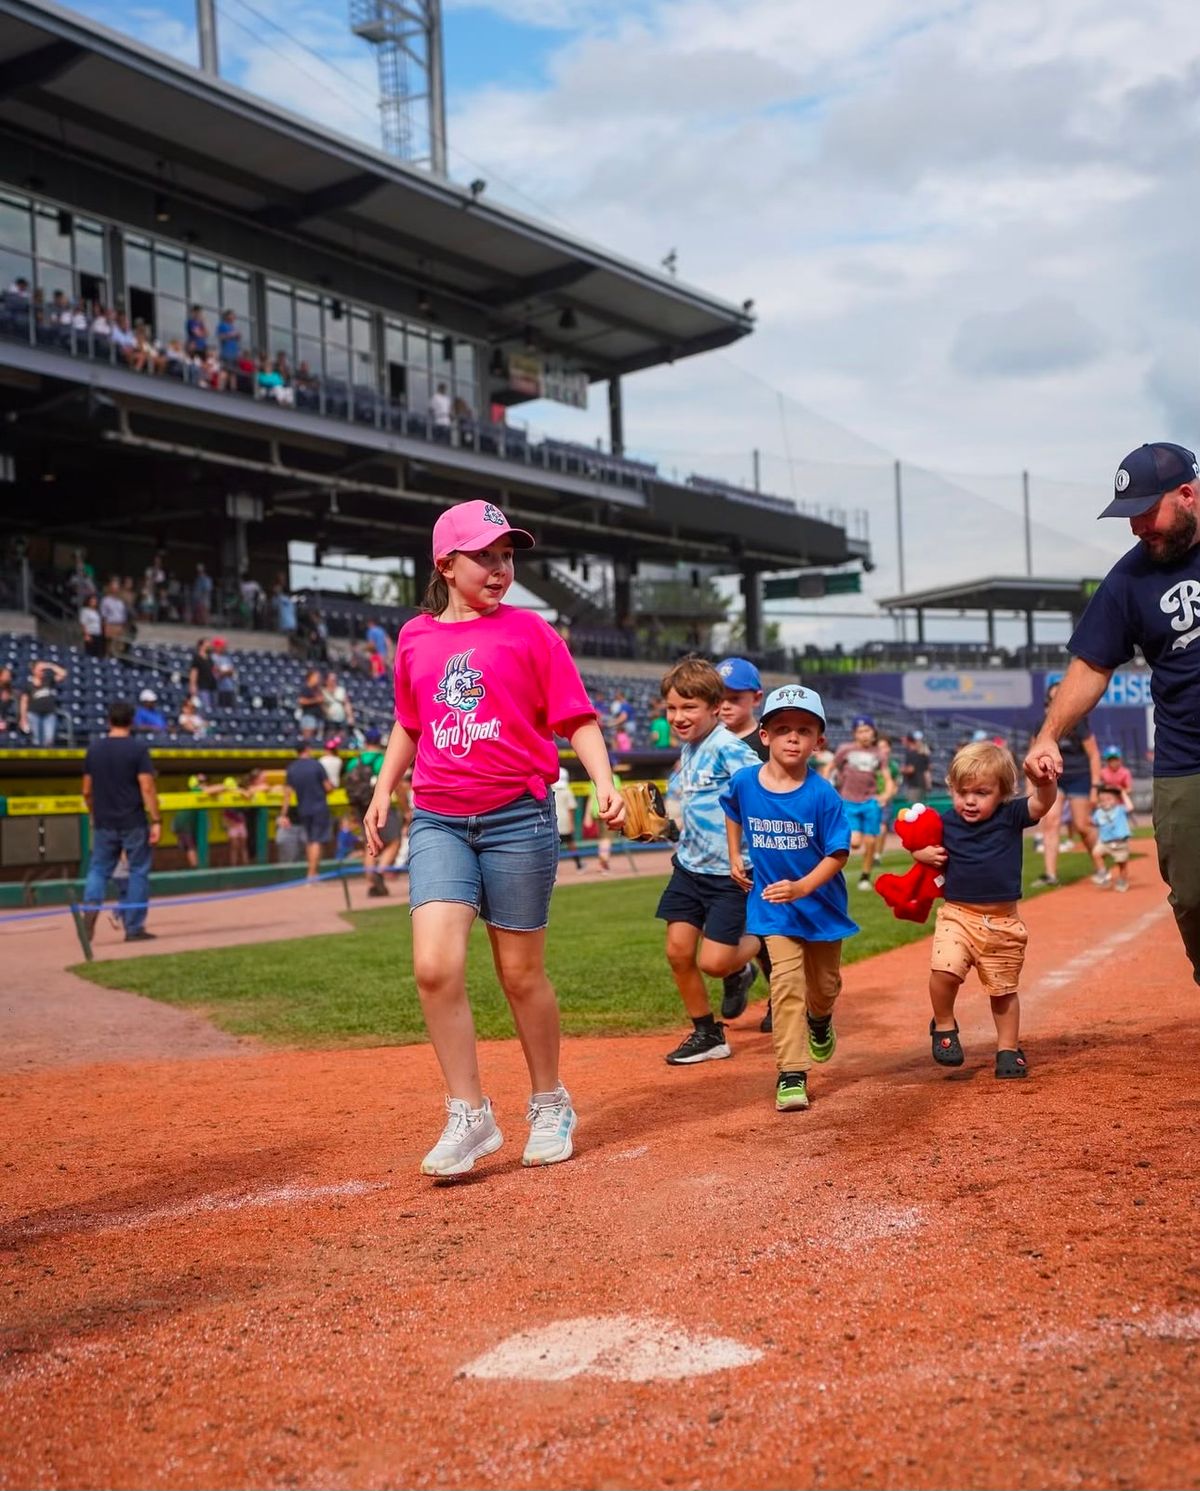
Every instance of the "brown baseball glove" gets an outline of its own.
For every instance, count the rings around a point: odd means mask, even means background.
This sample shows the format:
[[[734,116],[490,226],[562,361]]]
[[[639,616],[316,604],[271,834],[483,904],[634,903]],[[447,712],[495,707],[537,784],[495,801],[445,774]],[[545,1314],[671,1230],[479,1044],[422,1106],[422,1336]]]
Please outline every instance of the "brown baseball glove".
[[[620,790],[625,803],[626,813],[623,832],[626,837],[643,842],[666,840],[675,841],[678,837],[678,828],[667,815],[661,792],[652,781],[635,781],[623,785]]]

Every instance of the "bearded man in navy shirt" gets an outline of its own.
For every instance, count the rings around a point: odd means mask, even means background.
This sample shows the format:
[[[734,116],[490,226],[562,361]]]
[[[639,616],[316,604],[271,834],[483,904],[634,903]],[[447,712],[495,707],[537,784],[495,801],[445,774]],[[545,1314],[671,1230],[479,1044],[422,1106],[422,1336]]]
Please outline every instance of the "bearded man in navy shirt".
[[[1062,762],[1057,743],[1103,697],[1115,668],[1130,661],[1137,647],[1150,667],[1155,726],[1153,817],[1160,869],[1196,982],[1200,984],[1200,467],[1193,452],[1170,442],[1144,445],[1127,456],[1116,473],[1114,498],[1100,516],[1126,518],[1138,543],[1115,564],[1093,596],[1068,645],[1072,660],[1025,760],[1025,772],[1034,782],[1061,775]]]

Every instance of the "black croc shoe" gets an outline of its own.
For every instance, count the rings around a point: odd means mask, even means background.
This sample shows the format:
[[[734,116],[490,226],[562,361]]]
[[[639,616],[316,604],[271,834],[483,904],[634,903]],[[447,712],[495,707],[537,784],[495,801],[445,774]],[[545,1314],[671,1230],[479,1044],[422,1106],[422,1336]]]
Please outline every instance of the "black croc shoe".
[[[999,1079],[1024,1079],[1028,1073],[1027,1064],[1024,1052],[1019,1048],[1015,1050],[1001,1050],[997,1052],[995,1063],[995,1076]]]
[[[961,1066],[964,1061],[964,1053],[959,1038],[959,1028],[956,1021],[952,1031],[939,1031],[936,1027],[936,1021],[931,1019],[929,1030],[932,1042],[932,1054],[935,1061],[944,1066]]]

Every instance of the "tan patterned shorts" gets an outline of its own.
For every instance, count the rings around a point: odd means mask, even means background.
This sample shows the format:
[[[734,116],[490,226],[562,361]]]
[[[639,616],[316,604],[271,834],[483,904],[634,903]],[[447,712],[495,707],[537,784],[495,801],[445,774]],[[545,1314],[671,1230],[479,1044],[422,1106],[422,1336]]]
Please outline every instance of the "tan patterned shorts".
[[[949,973],[961,981],[972,967],[976,968],[983,991],[991,997],[999,997],[1017,991],[1028,938],[1027,929],[1017,913],[1017,904],[970,905],[945,901],[937,910],[931,961],[932,971]]]

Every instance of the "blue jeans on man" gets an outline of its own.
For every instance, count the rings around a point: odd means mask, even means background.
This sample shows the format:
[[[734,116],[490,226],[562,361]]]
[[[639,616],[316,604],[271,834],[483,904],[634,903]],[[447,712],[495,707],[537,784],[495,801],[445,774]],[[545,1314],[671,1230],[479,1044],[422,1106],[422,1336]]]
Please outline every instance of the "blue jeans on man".
[[[127,937],[142,930],[147,917],[152,855],[147,826],[129,829],[94,828],[91,858],[84,888],[83,901],[85,910],[98,910],[103,903],[107,885],[124,851],[129,867],[128,887],[117,908],[123,917]]]

